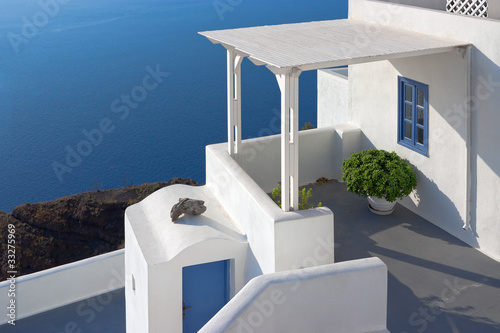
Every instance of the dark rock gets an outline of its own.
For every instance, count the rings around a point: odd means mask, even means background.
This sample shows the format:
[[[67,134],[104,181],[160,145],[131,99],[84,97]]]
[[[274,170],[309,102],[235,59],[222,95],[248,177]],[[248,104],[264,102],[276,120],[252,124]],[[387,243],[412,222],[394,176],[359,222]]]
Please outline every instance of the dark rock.
[[[5,213],[0,211],[0,236],[5,237],[8,233],[8,224],[15,225],[16,253],[16,268],[18,276],[28,274],[119,249],[124,247],[124,212],[127,207],[140,201],[158,189],[174,184],[197,185],[192,179],[174,178],[168,182],[160,182],[107,190],[88,192],[57,199],[53,201],[33,204],[28,203],[15,207],[12,213]],[[0,242],[0,249],[3,254],[0,258],[0,267],[7,267],[7,240],[3,238]],[[6,269],[1,269],[0,274],[0,281],[7,279]]]
[[[185,198],[180,198],[178,203],[173,206],[171,210],[170,217],[172,218],[172,222],[174,222],[183,214],[196,215],[200,215],[206,211],[206,206],[204,206],[204,201],[195,199]]]

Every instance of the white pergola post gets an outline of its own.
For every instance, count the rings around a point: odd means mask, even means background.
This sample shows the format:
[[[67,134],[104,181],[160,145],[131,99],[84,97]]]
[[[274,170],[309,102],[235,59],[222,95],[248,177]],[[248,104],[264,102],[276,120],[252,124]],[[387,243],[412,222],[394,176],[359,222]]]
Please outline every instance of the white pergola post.
[[[240,55],[233,49],[227,49],[227,95],[228,107],[227,105],[228,113],[228,153],[236,159],[239,153],[241,142],[241,63],[244,57]]]
[[[301,71],[295,68],[283,73],[275,74],[281,91],[281,192],[281,206],[284,211],[298,210],[299,196],[299,175],[298,128],[298,112],[299,78]]]

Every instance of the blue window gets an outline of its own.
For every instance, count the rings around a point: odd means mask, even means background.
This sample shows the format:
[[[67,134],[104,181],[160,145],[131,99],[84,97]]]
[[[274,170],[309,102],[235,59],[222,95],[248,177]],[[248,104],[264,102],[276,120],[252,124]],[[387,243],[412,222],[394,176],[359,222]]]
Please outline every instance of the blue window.
[[[398,143],[422,154],[427,156],[428,148],[428,86],[419,82],[398,76],[398,95],[399,99],[398,122]]]

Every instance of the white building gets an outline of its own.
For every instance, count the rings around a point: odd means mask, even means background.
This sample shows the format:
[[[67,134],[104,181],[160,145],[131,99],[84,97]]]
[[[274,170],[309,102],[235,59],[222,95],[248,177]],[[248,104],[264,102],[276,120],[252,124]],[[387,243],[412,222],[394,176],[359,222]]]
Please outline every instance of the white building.
[[[396,152],[409,161],[417,172],[419,188],[400,204],[496,260],[500,260],[500,155],[495,143],[500,137],[497,125],[500,121],[500,0],[397,1],[349,0],[349,19],[205,32],[200,34],[227,49],[228,75],[228,142],[206,147],[206,185],[199,187],[176,185],[161,189],[126,211],[125,287],[127,332],[215,332],[329,332],[333,326],[336,332],[387,332],[387,267],[378,257],[334,264],[334,214],[326,207],[298,211],[298,186],[311,183],[320,177],[341,180],[341,162],[353,152],[374,147]],[[274,72],[281,90],[281,135],[241,141],[241,61],[245,58]],[[298,85],[301,71],[318,70],[318,129],[298,132]],[[208,210],[200,216],[185,216],[174,224],[169,215],[171,207],[183,196],[203,200]],[[74,300],[106,291],[104,280],[95,282],[93,290],[75,289]],[[282,185],[282,210],[267,195],[280,180]],[[116,266],[116,256],[108,256],[96,264],[90,261],[81,265]],[[30,314],[37,313],[49,306],[40,301],[33,305]],[[56,274],[81,274],[70,269]]]
[[[497,148],[500,96],[500,1],[424,1],[415,6],[370,0],[350,0],[349,19],[204,32],[200,34],[227,49],[228,93],[228,144],[207,146],[207,184],[199,189],[180,186],[164,188],[126,211],[126,287],[128,332],[157,332],[166,327],[173,331],[191,331],[193,319],[183,320],[183,316],[200,317],[197,311],[215,295],[207,293],[191,301],[184,286],[196,284],[194,274],[207,289],[220,290],[219,308],[232,299],[202,330],[207,332],[232,331],[298,331],[304,315],[319,328],[344,321],[347,331],[385,331],[385,310],[378,312],[372,309],[385,309],[386,288],[370,288],[372,283],[383,287],[387,277],[383,263],[373,262],[333,264],[333,214],[327,207],[298,212],[298,186],[310,183],[320,177],[341,179],[340,163],[354,151],[373,148],[395,151],[416,168],[419,184],[417,190],[401,204],[493,258],[499,260],[500,155]],[[241,141],[241,62],[245,57],[257,65],[265,65],[275,74],[281,90],[281,135]],[[318,70],[318,129],[298,134],[298,85],[301,71]],[[169,210],[181,196],[205,200],[208,209],[204,216],[186,217],[178,224],[170,223]],[[334,306],[334,302],[343,302],[340,290],[353,291],[349,303],[364,314],[365,320],[353,320],[353,309],[316,317],[318,299],[321,308]],[[294,301],[278,307],[284,286],[294,282],[294,275],[303,274],[304,290]],[[283,211],[266,195],[280,179],[282,186]],[[445,12],[459,10],[466,11],[470,5],[476,5],[467,14],[490,17],[475,17]],[[219,265],[220,274],[209,280],[209,266]],[[334,286],[326,290],[315,274],[320,274]],[[362,290],[368,293],[368,302],[352,296]],[[266,305],[252,315],[252,306],[260,302]],[[362,271],[376,278],[354,278]],[[352,285],[339,277],[343,274],[351,276]],[[262,314],[272,310],[273,316],[264,321]],[[327,69],[347,65],[348,69]],[[227,281],[221,288],[217,281]]]
[[[500,151],[495,143],[500,136],[495,124],[500,120],[498,109],[500,98],[500,1],[477,1],[448,1],[448,7],[458,6],[465,10],[478,4],[479,15],[488,7],[488,18],[480,18],[443,12],[445,1],[424,1],[414,4],[431,9],[391,4],[378,1],[350,1],[349,19],[441,38],[459,41],[470,46],[447,52],[350,65],[348,78],[340,79],[329,71],[318,72],[319,92],[318,121],[320,127],[336,125],[346,121],[362,130],[362,150],[374,147],[396,152],[410,162],[418,172],[418,188],[414,195],[403,201],[403,205],[496,260],[500,260],[500,213]],[[415,142],[405,139],[401,128],[404,87],[425,93],[424,121],[422,125],[406,122],[422,133],[422,144],[414,135]],[[372,41],[383,34],[382,29],[365,30],[354,39],[353,48],[372,48]],[[336,100],[327,92],[336,88],[346,93]]]

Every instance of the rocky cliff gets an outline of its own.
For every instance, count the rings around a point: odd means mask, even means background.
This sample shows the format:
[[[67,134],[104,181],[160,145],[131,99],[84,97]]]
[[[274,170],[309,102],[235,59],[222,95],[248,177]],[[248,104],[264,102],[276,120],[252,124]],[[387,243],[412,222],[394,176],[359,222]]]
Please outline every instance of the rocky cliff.
[[[61,198],[53,201],[33,204],[28,203],[16,207],[11,214],[0,211],[0,234],[2,238],[0,244],[2,255],[0,259],[0,281],[7,279],[7,239],[9,223],[15,226],[17,276],[31,273],[123,248],[124,244],[124,214],[126,207],[140,201],[155,191],[163,187],[175,184],[198,185],[191,179],[175,178],[168,182],[161,182],[115,189],[88,192]]]

